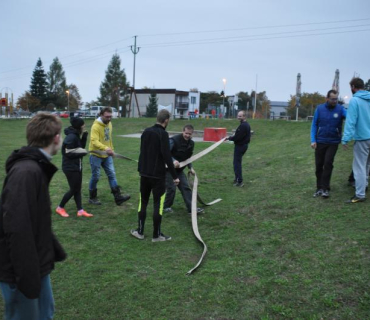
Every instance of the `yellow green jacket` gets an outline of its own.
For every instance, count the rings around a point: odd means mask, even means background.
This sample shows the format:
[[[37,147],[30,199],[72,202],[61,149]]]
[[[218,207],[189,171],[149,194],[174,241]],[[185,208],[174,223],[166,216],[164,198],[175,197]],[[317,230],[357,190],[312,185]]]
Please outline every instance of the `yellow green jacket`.
[[[99,150],[104,152],[107,148],[111,148],[113,150],[114,150],[113,146],[112,135],[112,124],[110,121],[107,125],[102,122],[100,118],[96,119],[98,120],[95,120],[91,129],[90,142],[89,147],[89,151]],[[103,155],[93,154],[98,157],[105,158],[108,156],[104,155]]]

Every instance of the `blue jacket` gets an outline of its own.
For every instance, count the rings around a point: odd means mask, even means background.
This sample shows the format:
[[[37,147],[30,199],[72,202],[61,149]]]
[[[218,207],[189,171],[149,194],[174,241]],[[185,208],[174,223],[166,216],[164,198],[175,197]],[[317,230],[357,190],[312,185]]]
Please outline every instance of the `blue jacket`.
[[[370,92],[364,90],[360,90],[354,94],[352,99],[350,101],[348,109],[348,115],[346,120],[344,132],[342,140],[342,144],[346,144],[353,139],[358,141],[370,139]]]
[[[318,106],[315,112],[314,117],[311,128],[311,143],[334,144],[339,144],[341,140],[342,124],[343,120],[346,116],[347,111],[343,106],[338,104],[334,108],[329,108],[328,102]]]

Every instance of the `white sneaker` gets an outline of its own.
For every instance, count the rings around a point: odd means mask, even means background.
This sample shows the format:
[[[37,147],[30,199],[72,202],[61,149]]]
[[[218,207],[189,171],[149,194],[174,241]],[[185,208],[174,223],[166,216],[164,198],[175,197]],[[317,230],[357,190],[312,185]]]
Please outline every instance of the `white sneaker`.
[[[154,238],[152,238],[152,242],[161,242],[171,240],[171,237],[169,236],[165,236],[165,235],[161,233],[159,236],[160,237]]]
[[[130,233],[131,231],[131,235],[140,240],[143,240],[144,239],[144,235],[141,234],[137,231],[139,230],[131,230]]]

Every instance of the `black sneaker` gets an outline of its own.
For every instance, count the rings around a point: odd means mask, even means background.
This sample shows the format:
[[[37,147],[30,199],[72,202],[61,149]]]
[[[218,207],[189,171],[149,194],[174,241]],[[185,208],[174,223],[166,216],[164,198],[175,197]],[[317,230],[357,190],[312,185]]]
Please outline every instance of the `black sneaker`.
[[[137,231],[139,230],[132,230],[130,231],[131,235],[140,240],[143,240],[144,239],[144,235],[141,234]]]
[[[329,190],[325,190],[323,191],[321,196],[324,198],[329,198],[330,194],[329,196]]]
[[[233,186],[238,187],[244,187],[244,186],[243,182],[237,182],[233,184]]]
[[[322,196],[323,192],[323,190],[321,189],[317,189],[315,193],[314,192],[313,197],[318,197]]]
[[[152,238],[152,242],[161,242],[171,240],[171,237],[170,236],[166,236],[162,233],[160,233],[160,235],[158,237],[154,238]]]
[[[366,201],[366,198],[360,198],[356,196],[353,196],[353,197],[345,202],[346,203],[350,204],[353,203],[363,202]]]
[[[204,213],[204,209],[202,208],[197,208],[197,213],[198,215]],[[189,212],[189,215],[191,215],[191,212]]]

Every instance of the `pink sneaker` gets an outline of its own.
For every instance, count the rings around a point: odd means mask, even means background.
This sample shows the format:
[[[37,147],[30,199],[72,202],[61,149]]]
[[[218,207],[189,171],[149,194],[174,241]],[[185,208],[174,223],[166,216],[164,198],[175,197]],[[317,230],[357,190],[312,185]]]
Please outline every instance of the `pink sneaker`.
[[[56,209],[56,213],[62,217],[69,217],[69,215],[65,210],[65,209],[58,206]]]
[[[77,216],[80,217],[93,217],[93,214],[88,213],[84,210],[82,210],[84,209],[80,210],[77,212]]]

